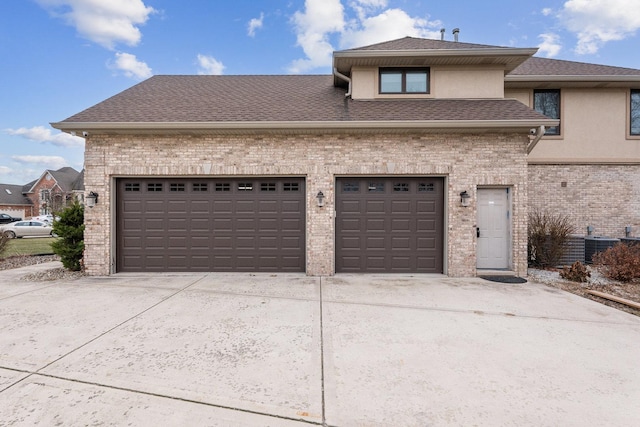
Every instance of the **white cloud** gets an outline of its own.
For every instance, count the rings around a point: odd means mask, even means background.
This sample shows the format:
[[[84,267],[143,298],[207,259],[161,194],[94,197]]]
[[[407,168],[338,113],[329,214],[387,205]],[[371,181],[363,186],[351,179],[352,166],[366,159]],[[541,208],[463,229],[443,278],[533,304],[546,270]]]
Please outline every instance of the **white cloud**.
[[[541,12],[544,16],[550,16],[553,12],[554,11],[550,8],[543,8]]]
[[[439,29],[442,24],[438,21],[431,22],[426,19],[411,17],[407,13],[400,9],[388,9],[377,15],[369,17],[356,24],[344,33],[341,42],[341,46],[345,48],[358,46],[362,46],[400,38],[407,36],[425,38],[430,38],[439,39],[441,35]]]
[[[197,57],[199,67],[198,72],[199,75],[222,75],[225,67],[222,62],[219,61],[214,58],[215,57],[198,54]]]
[[[254,18],[249,21],[248,26],[248,30],[247,32],[249,37],[254,37],[257,29],[261,29],[263,27],[264,13],[261,13],[259,18]]]
[[[110,67],[123,72],[127,77],[141,79],[147,79],[153,75],[151,68],[145,63],[137,60],[136,56],[128,53],[119,52],[115,54],[115,63]]]
[[[63,158],[59,156],[46,156],[24,155],[18,156],[12,156],[11,158],[15,161],[19,163],[26,164],[36,164],[41,166],[45,169],[49,169],[56,170],[66,166],[68,166],[68,162]]]
[[[70,25],[75,27],[80,36],[99,44],[108,49],[113,49],[117,43],[124,43],[131,46],[137,45],[141,38],[141,33],[138,27],[146,22],[151,14],[155,12],[153,8],[144,4],[143,0],[37,0],[39,4],[51,11],[53,15],[61,17]]]
[[[333,35],[340,49],[366,45],[407,36],[431,38],[439,38],[441,22],[436,21],[432,22],[425,18],[412,17],[402,10],[397,8],[383,10],[388,4],[388,0],[354,0],[347,2],[353,18],[347,18],[341,0],[305,0],[305,10],[296,12],[292,20],[297,34],[297,43],[304,51],[306,57],[293,61],[289,68],[290,72],[299,73],[320,67],[331,66],[332,54],[335,49],[330,40]]]
[[[553,33],[545,33],[538,36],[542,41],[538,46],[539,50],[538,52],[546,57],[551,58],[557,56],[563,46],[559,42],[560,40],[558,35]]]
[[[76,136],[61,132],[53,134],[50,129],[46,128],[43,125],[30,128],[5,129],[5,132],[10,135],[21,136],[30,140],[42,143],[51,143],[57,146],[70,148],[73,147],[80,147],[84,146],[84,139]]]
[[[344,9],[340,0],[305,0],[305,12],[296,12],[293,17],[293,21],[297,35],[297,43],[304,51],[306,58],[293,61],[289,68],[290,72],[299,73],[315,68],[331,64],[332,53],[334,49],[329,40],[329,34],[342,32],[345,26],[344,17]]]
[[[0,166],[0,175],[8,175],[14,172],[15,171],[11,168],[6,166]]]
[[[606,42],[621,40],[631,36],[640,28],[640,2],[628,0],[569,0],[564,3],[564,7],[559,16],[568,30],[576,34],[578,41],[575,51],[579,54],[595,54]]]

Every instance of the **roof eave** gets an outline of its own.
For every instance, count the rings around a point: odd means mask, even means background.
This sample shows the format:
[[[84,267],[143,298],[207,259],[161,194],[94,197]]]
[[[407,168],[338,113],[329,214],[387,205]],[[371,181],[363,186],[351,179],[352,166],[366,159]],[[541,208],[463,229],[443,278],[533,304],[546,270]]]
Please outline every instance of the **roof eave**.
[[[348,75],[352,66],[359,65],[370,65],[378,62],[386,64],[389,60],[393,60],[404,66],[417,65],[453,65],[458,64],[464,66],[475,65],[502,65],[506,72],[511,72],[531,57],[537,52],[538,48],[463,48],[459,49],[433,49],[387,50],[339,51],[333,53],[333,68]]]
[[[436,130],[448,131],[463,130],[479,130],[508,131],[525,130],[533,127],[544,126],[557,126],[560,121],[551,119],[523,119],[519,120],[431,120],[417,121],[407,120],[385,121],[307,121],[289,122],[285,121],[255,122],[64,122],[50,123],[54,128],[67,132],[110,133],[146,133],[181,132],[214,133],[219,132],[236,133],[249,132],[254,133],[258,131],[269,132],[303,132],[307,131],[330,132],[341,132],[375,130],[403,131]]]
[[[334,58],[351,58],[374,57],[388,57],[407,56],[422,57],[426,56],[433,57],[448,57],[489,56],[533,56],[538,50],[538,48],[464,48],[460,49],[418,49],[396,50],[366,50],[344,51],[337,51],[333,53]]]
[[[505,78],[505,83],[514,82],[596,82],[621,82],[636,83],[640,82],[640,75],[560,75],[507,75]]]

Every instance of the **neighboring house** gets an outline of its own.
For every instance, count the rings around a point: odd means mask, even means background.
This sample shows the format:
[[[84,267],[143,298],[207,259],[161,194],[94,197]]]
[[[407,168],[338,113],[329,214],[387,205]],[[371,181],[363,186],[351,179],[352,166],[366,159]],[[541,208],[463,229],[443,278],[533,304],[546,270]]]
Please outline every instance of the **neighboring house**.
[[[7,213],[24,218],[54,213],[65,207],[70,202],[76,200],[83,201],[84,185],[84,172],[79,172],[70,167],[64,167],[57,170],[45,170],[39,178],[25,185],[18,185],[0,184],[0,212]]]
[[[47,170],[37,179],[25,185],[23,190],[25,195],[32,201],[34,208],[34,216],[40,215],[51,214],[60,210],[77,198],[78,190],[74,192],[74,188],[79,187],[77,182],[81,177],[81,173],[71,167],[64,167],[57,170]]]
[[[635,96],[630,86],[640,87],[640,71],[604,81],[580,83],[581,73],[544,78],[565,62],[553,60],[546,65],[532,57],[538,50],[409,38],[334,53],[333,76],[155,76],[53,126],[67,132],[83,132],[86,137],[85,157],[86,191],[98,194],[96,206],[85,211],[85,265],[90,275],[129,271],[301,271],[313,276],[340,273],[443,273],[452,276],[475,276],[479,271],[502,270],[527,275],[527,215],[530,205],[571,213],[545,200],[559,196],[586,209],[593,209],[586,195],[559,193],[565,191],[583,192],[588,180],[571,175],[602,167],[595,151],[573,164],[568,159],[585,131],[570,131],[574,113],[602,127],[613,126],[629,117],[628,101],[617,105],[619,95]],[[612,167],[629,166],[628,173],[637,175],[638,142],[621,127],[614,142],[635,146],[635,160]],[[594,111],[598,101],[579,101],[592,95],[606,103]],[[616,94],[613,100],[599,93],[600,88]],[[542,134],[559,130],[561,140]],[[623,221],[637,221],[638,209]],[[575,105],[584,107],[579,114],[568,110]],[[608,74],[620,69],[606,67]],[[553,104],[558,93],[561,105]]]
[[[33,216],[33,204],[23,193],[23,185],[0,184],[0,213],[5,213],[11,216],[21,218],[25,218]]]

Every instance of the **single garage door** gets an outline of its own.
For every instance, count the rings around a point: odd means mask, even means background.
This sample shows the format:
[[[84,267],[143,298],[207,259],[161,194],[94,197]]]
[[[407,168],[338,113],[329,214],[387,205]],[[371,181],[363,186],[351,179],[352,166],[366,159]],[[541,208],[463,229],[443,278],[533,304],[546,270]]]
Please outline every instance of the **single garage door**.
[[[337,211],[336,226],[336,272],[423,273],[443,273],[443,263],[444,185],[442,178],[360,178],[338,178],[336,184]]]
[[[117,240],[116,271],[126,272],[185,271],[297,271],[305,271],[305,183],[303,178],[192,179],[125,178],[117,180]]]

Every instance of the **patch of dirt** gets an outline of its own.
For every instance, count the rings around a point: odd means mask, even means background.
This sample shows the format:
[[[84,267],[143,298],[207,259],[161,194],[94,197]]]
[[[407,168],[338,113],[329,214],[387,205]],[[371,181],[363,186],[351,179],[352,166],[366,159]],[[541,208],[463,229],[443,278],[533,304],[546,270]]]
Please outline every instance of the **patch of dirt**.
[[[637,279],[631,282],[627,283],[620,282],[606,278],[593,267],[588,265],[587,267],[591,275],[588,281],[583,283],[566,280],[561,278],[559,274],[560,269],[548,269],[544,270],[531,268],[528,270],[529,280],[557,288],[598,302],[603,304],[635,315],[640,317],[640,310],[634,308],[626,305],[588,294],[585,290],[592,290],[602,292],[639,303],[640,303],[640,280]]]
[[[76,272],[67,270],[64,268],[61,267],[50,269],[24,275],[19,279],[26,281],[36,282],[41,281],[66,280],[71,280],[84,276],[84,272]],[[4,270],[18,268],[60,260],[58,256],[54,255],[38,256],[30,256],[24,255],[22,256],[14,256],[0,259],[0,270]]]

